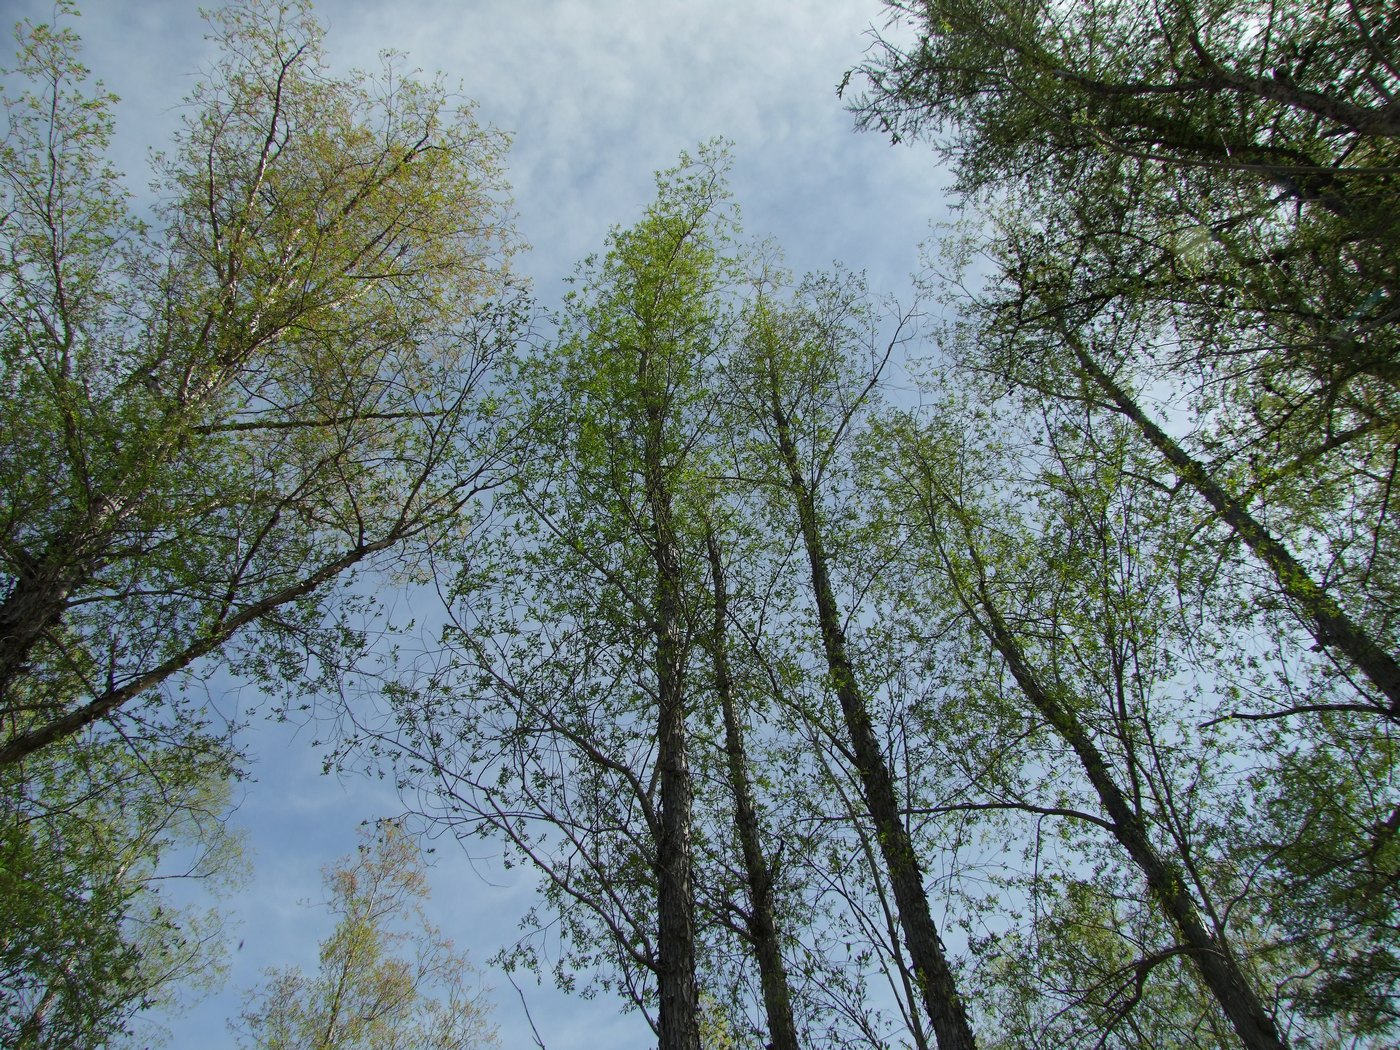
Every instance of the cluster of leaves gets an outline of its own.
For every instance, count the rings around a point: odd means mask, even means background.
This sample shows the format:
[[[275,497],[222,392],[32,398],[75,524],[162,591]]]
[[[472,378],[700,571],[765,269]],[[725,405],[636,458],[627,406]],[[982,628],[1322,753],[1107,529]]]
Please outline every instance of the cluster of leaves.
[[[4,773],[0,819],[0,1019],[0,1037],[7,1046],[31,1048],[108,1045],[129,1031],[141,1012],[178,1005],[178,997],[215,985],[222,974],[223,932],[218,912],[176,905],[158,887],[172,878],[192,879],[216,891],[241,874],[239,840],[224,827],[234,766],[226,744],[214,738],[193,738],[186,745],[136,757],[120,743],[71,741]]]

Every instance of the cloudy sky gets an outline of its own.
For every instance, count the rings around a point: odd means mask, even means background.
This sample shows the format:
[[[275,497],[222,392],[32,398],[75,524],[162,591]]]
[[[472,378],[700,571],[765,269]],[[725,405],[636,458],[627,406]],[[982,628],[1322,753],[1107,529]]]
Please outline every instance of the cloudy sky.
[[[520,231],[533,248],[520,264],[544,304],[556,301],[577,259],[600,249],[609,226],[634,222],[653,193],[653,172],[717,134],[734,140],[733,188],[749,235],[774,238],[796,272],[842,264],[869,272],[872,288],[906,298],[928,223],[945,214],[944,180],[927,150],[892,147],[878,135],[858,133],[834,91],[845,70],[858,62],[883,14],[877,0],[327,0],[315,8],[328,30],[327,50],[335,67],[374,67],[379,50],[393,47],[429,73],[440,71],[480,103],[479,118],[511,133],[514,142],[508,163]],[[330,930],[326,913],[303,903],[321,900],[320,867],[352,849],[360,821],[399,812],[399,802],[375,782],[322,778],[309,733],[265,726],[253,734],[258,762],[233,821],[249,833],[255,870],[248,889],[231,900],[244,947],[236,954],[228,991],[172,1024],[175,1046],[232,1047],[222,1019],[237,1013],[239,994],[269,964],[314,967],[317,941]],[[78,22],[88,65],[121,99],[116,158],[138,192],[145,186],[146,151],[167,142],[186,96],[210,54],[196,2],[174,0],[85,0]],[[512,936],[513,922],[530,902],[531,879],[439,842],[432,909],[441,926],[480,964]],[[614,1001],[581,1003],[522,982],[535,1023],[549,1050],[648,1044],[651,1035],[636,1017],[618,1018]],[[533,1045],[518,996],[501,976],[490,976],[505,1047]],[[52,18],[52,2],[5,0],[11,20]]]

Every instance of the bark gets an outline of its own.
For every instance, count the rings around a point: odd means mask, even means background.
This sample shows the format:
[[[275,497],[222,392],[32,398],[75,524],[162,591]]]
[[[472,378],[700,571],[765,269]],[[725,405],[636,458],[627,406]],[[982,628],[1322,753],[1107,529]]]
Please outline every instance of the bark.
[[[671,494],[666,482],[663,463],[664,395],[653,388],[657,378],[649,374],[650,354],[643,353],[638,375],[645,399],[646,430],[643,465],[646,501],[651,521],[656,596],[655,631],[658,704],[658,776],[661,802],[660,835],[656,845],[656,872],[658,884],[658,934],[659,1050],[700,1050],[699,1003],[696,970],[692,835],[693,790],[688,760],[684,672],[684,616],[680,559],[673,521]]]
[[[14,684],[27,673],[30,654],[41,638],[59,625],[67,607],[69,595],[80,578],[69,564],[45,562],[19,574],[0,606],[0,700],[10,710],[14,706],[8,703]]]
[[[748,775],[748,763],[742,729],[736,709],[732,676],[725,647],[728,618],[728,595],[718,542],[711,530],[706,537],[715,600],[712,644],[716,686],[724,720],[727,769],[735,801],[734,821],[740,843],[750,904],[746,924],[758,965],[771,1050],[800,1050],[792,1009],[790,991],[776,923],[773,872],[762,849],[756,805]]]
[[[1210,471],[1181,447],[1144,413],[1133,397],[1099,366],[1080,340],[1068,332],[1062,331],[1085,375],[1106,394],[1114,409],[1131,421],[1185,482],[1191,486],[1270,570],[1283,593],[1295,603],[1317,644],[1344,654],[1389,699],[1388,718],[1400,721],[1400,662],[1364,628],[1348,615],[1286,547],[1211,475]]]
[[[53,531],[44,543],[41,554],[33,555],[17,550],[13,560],[18,563],[14,581],[0,605],[0,705],[8,699],[15,684],[29,672],[29,657],[41,639],[60,626],[74,591],[88,584],[102,567],[116,531],[127,516],[132,505],[131,499],[93,497],[87,510],[73,512],[69,519]]]
[[[919,990],[940,1050],[974,1050],[976,1042],[925,893],[923,876],[909,836],[902,821],[893,783],[850,661],[831,582],[812,491],[803,476],[790,421],[779,400],[775,376],[769,375],[769,410],[787,478],[787,486],[797,510],[807,555],[827,666],[843,714],[866,806],[873,820]]]

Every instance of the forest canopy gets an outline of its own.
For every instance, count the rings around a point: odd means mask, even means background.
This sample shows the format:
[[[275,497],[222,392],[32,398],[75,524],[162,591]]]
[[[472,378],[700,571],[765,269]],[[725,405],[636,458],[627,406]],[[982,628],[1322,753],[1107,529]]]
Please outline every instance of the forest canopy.
[[[135,1016],[216,967],[214,920],[165,911],[155,877],[168,850],[196,849],[196,871],[229,870],[235,849],[218,820],[247,756],[195,687],[217,673],[332,712],[327,764],[395,783],[417,828],[499,854],[538,877],[538,897],[494,965],[616,1000],[649,1023],[660,1048],[1387,1048],[1400,1039],[1400,791],[1395,780],[1400,677],[1394,513],[1400,308],[1400,15],[1381,3],[885,1],[885,29],[842,85],[857,122],[951,166],[962,221],[938,229],[913,289],[893,298],[841,264],[804,274],[741,225],[729,143],[711,139],[657,174],[652,198],[575,267],[561,303],[537,307],[517,286],[500,135],[422,78],[333,74],[305,6],[250,0],[210,16],[221,57],[192,93],[149,218],[139,217],[110,167],[111,99],[88,88],[71,27],[23,26],[4,143],[0,446],[0,850],[0,1029],[14,1046],[114,1045]],[[242,1018],[258,1046],[330,1032],[318,1044],[457,1046],[485,1032],[455,956],[430,927],[415,965],[387,956],[373,908],[401,909],[422,882],[403,824],[391,824],[330,873],[339,921],[317,977],[279,968]],[[439,633],[407,653],[363,629],[395,587]],[[450,990],[419,1022],[384,1006],[415,973]]]

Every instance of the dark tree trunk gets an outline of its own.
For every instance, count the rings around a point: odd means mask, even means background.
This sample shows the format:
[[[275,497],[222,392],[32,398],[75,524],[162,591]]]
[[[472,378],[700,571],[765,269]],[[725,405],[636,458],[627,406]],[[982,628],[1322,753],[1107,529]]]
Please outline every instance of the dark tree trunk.
[[[1109,819],[1114,836],[1144,876],[1153,896],[1178,932],[1197,969],[1247,1050],[1287,1050],[1287,1046],[1223,937],[1208,929],[1180,874],[1153,846],[1144,820],[1113,779],[1108,764],[1071,709],[1055,700],[1052,693],[1043,687],[983,584],[980,561],[978,603],[985,618],[984,631],[1003,658],[1026,697],[1076,754]]]
[[[778,934],[774,903],[773,874],[761,847],[757,809],[751,788],[742,727],[735,707],[733,683],[725,646],[728,620],[728,596],[719,545],[712,531],[707,531],[706,539],[714,592],[714,621],[712,645],[717,695],[720,700],[725,730],[725,748],[730,785],[735,797],[734,821],[741,848],[750,909],[745,921],[758,964],[771,1050],[800,1050],[793,1016],[789,986]]]
[[[901,817],[891,774],[885,762],[847,652],[840,616],[830,581],[827,558],[819,528],[814,496],[802,473],[790,421],[779,400],[775,376],[769,374],[769,409],[791,496],[800,520],[827,665],[843,714],[867,809],[873,821],[920,993],[940,1050],[975,1050],[975,1038],[930,909],[918,860]]]
[[[1352,619],[1281,542],[1274,536],[1199,463],[1147,416],[1133,398],[1103,370],[1077,337],[1063,331],[1084,373],[1107,395],[1115,410],[1131,421],[1188,485],[1193,488],[1271,571],[1278,585],[1302,613],[1317,644],[1341,652],[1354,663],[1389,700],[1388,716],[1400,721],[1400,662],[1361,625]]]
[[[0,605],[0,711],[14,711],[11,692],[15,682],[27,673],[30,654],[41,638],[60,624],[73,588],[82,578],[82,574],[55,550],[43,560],[22,568]]]
[[[671,494],[665,480],[663,462],[664,400],[651,386],[657,381],[650,373],[650,354],[643,353],[638,375],[646,402],[646,430],[643,466],[655,572],[655,632],[658,705],[658,777],[660,793],[660,836],[656,844],[656,872],[658,883],[658,940],[659,1050],[700,1050],[699,999],[696,978],[695,915],[693,882],[692,819],[693,790],[688,760],[684,670],[684,613],[680,558],[673,520]]]

